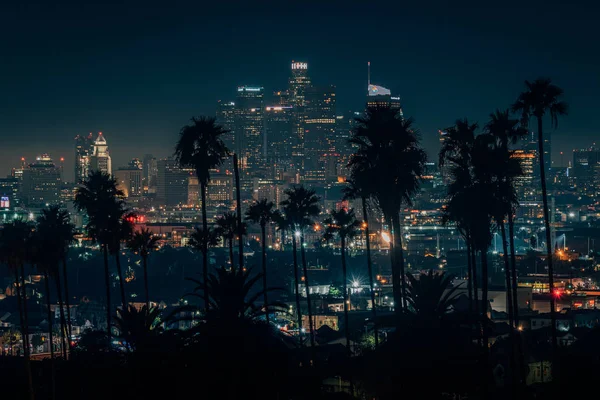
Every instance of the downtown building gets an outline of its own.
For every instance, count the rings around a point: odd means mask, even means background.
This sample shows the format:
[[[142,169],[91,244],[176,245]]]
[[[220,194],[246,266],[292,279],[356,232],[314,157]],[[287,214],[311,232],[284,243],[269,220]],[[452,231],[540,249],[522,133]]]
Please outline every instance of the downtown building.
[[[60,201],[60,195],[62,179],[62,170],[61,166],[57,166],[48,154],[43,154],[35,159],[37,160],[30,164],[24,169],[22,174],[21,191],[20,197],[24,206],[32,208],[44,208],[49,205],[58,204]]]
[[[591,196],[600,196],[600,150],[594,147],[592,147],[585,149],[577,149],[573,150],[573,157],[571,173],[573,177],[574,185],[578,192]]]
[[[143,167],[142,162],[138,159],[132,159],[126,167],[120,167],[115,171],[114,176],[117,182],[117,188],[124,192],[124,197],[130,200],[139,200],[144,193],[143,178]]]
[[[193,174],[192,170],[180,168],[178,163],[174,158],[170,157],[165,159],[161,159],[157,161],[157,180],[156,203],[160,206],[164,206],[168,207],[184,205],[188,205],[188,190],[189,178]]]

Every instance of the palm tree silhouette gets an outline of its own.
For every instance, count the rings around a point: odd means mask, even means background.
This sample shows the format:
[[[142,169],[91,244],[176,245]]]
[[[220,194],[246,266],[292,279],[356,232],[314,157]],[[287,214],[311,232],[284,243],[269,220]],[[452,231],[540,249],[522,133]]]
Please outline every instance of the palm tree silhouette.
[[[344,189],[344,199],[353,199],[360,198],[361,202],[363,218],[363,226],[365,233],[365,237],[367,264],[367,269],[369,277],[370,294],[371,298],[374,329],[375,341],[375,347],[378,347],[379,343],[379,336],[377,324],[377,312],[375,298],[375,288],[373,276],[372,262],[370,248],[370,236],[368,212],[368,199],[370,199],[371,194],[375,191],[367,177],[355,170],[351,180],[347,182],[349,186]],[[328,241],[327,237],[324,238]]]
[[[398,315],[405,308],[406,285],[400,214],[403,205],[410,205],[420,185],[421,178],[426,170],[426,153],[419,145],[419,132],[413,125],[413,118],[404,119],[396,110],[387,107],[368,108],[365,117],[356,119],[357,125],[349,142],[358,148],[349,163],[350,170],[365,174],[373,184],[374,190],[372,196],[381,210],[386,220],[391,224],[393,240],[391,244],[392,251],[390,251],[395,304]]]
[[[38,246],[39,256],[36,264],[41,268],[45,275],[54,280],[58,297],[63,355],[67,358],[67,349],[70,343],[71,337],[71,324],[69,304],[65,303],[67,310],[68,319],[65,317],[61,279],[59,265],[63,261],[63,274],[66,274],[65,267],[66,262],[65,260],[69,245],[74,240],[73,235],[73,226],[70,222],[69,213],[58,206],[52,206],[42,210],[42,214],[37,219],[36,243]],[[65,284],[66,293],[65,297],[68,297],[68,290]]]
[[[123,242],[127,242],[132,237],[134,229],[133,222],[136,217],[134,214],[123,209],[122,211],[123,215],[119,217],[115,213],[115,218],[111,220],[112,230],[113,234],[112,239],[109,245],[109,253],[114,256],[117,269],[117,273],[119,280],[119,286],[122,305],[122,309],[127,309],[128,302],[125,290],[125,280],[123,274],[121,262],[121,246]]]
[[[305,230],[314,225],[313,218],[319,215],[320,211],[319,203],[319,198],[314,190],[305,188],[304,186],[298,186],[288,189],[283,193],[288,197],[279,204],[283,207],[283,211],[291,226],[294,230],[294,236],[298,236],[300,240],[300,248],[306,294],[307,298],[309,326],[310,333],[311,347],[315,347],[314,334],[314,325],[308,273],[306,260],[305,247]]]
[[[139,253],[142,259],[144,278],[144,285],[146,305],[146,309],[150,311],[150,305],[149,288],[148,277],[147,262],[149,254],[154,251],[157,250],[159,238],[152,233],[147,227],[134,233],[127,243],[129,249],[135,253]]]
[[[409,273],[407,274],[409,282],[408,289],[408,302],[411,308],[411,312],[420,319],[431,322],[441,320],[447,313],[451,311],[458,299],[458,293],[455,293],[459,287],[450,285],[454,276],[443,273],[434,273],[431,269],[426,273],[421,273],[418,278]]]
[[[32,227],[26,222],[20,220],[16,220],[9,224],[5,224],[1,231],[0,242],[0,256],[2,260],[9,268],[15,277],[15,286],[20,322],[21,337],[22,337],[26,372],[28,385],[28,393],[30,400],[34,400],[34,392],[31,367],[30,356],[28,324],[27,301],[27,297],[24,278],[24,265],[29,255]]]
[[[275,208],[274,203],[266,200],[267,199],[261,199],[263,200],[256,201],[250,206],[246,212],[246,220],[255,224],[259,224],[261,229],[262,259],[262,272],[264,300],[264,305],[268,304],[267,283],[267,267],[266,244],[266,227],[276,221],[279,217],[279,211]],[[269,315],[267,312],[266,317],[267,324],[269,322]]]
[[[521,114],[523,126],[528,126],[529,119],[533,118],[537,119],[538,137],[538,146],[544,217],[550,294],[551,320],[553,350],[556,352],[557,348],[556,311],[554,293],[554,271],[552,261],[553,253],[548,206],[544,148],[543,122],[544,116],[549,115],[551,120],[551,126],[556,129],[558,125],[558,116],[568,115],[568,107],[567,103],[561,100],[564,91],[559,87],[553,84],[550,79],[544,78],[540,78],[532,82],[525,81],[526,90],[519,95],[516,102],[512,105],[512,111]]]
[[[161,310],[157,308],[152,308],[148,309],[144,305],[140,310],[130,304],[127,309],[117,309],[117,314],[115,317],[115,326],[118,332],[117,337],[125,342],[127,350],[135,352],[141,352],[151,350],[154,344],[155,339],[163,330],[160,323]]]
[[[329,213],[329,217],[324,222],[325,230],[324,234],[327,240],[333,236],[339,236],[341,248],[341,258],[343,281],[344,318],[347,354],[351,356],[349,323],[348,314],[349,296],[347,284],[346,250],[348,241],[359,235],[360,222],[357,220],[353,209],[348,210],[342,209],[338,211],[332,209]]]
[[[213,247],[218,245],[220,241],[220,234],[217,230],[209,228],[205,231],[202,227],[195,227],[194,232],[190,236],[189,240],[188,245],[195,250],[200,252],[202,254],[203,258],[207,258],[209,248]],[[208,302],[208,297],[204,297],[204,309],[205,313],[208,312],[209,303]]]
[[[223,134],[228,133],[225,129],[216,123],[216,119],[211,117],[192,117],[191,124],[183,127],[180,131],[180,137],[176,145],[175,152],[175,156],[181,167],[188,167],[194,169],[200,185],[201,191],[202,223],[202,230],[208,233],[208,227],[206,207],[206,198],[207,190],[210,180],[210,171],[223,163],[225,157],[229,156],[229,151],[223,142],[221,138]],[[207,243],[199,243],[205,248],[201,251],[203,258],[203,279],[206,285],[208,280],[208,258]],[[207,292],[205,289],[206,298],[204,299],[206,308],[208,307],[209,301]]]
[[[108,255],[109,247],[113,245],[115,232],[115,222],[121,219],[125,212],[122,198],[124,194],[117,187],[116,180],[106,173],[99,171],[90,172],[88,177],[77,190],[74,200],[74,204],[78,211],[85,211],[88,216],[88,221],[86,228],[88,234],[95,242],[99,243],[102,249],[104,260],[107,310],[107,338],[109,345],[111,342],[112,310],[110,273],[108,263]]]
[[[240,231],[238,227],[238,221],[237,214],[232,212],[227,212],[222,215],[216,218],[215,222],[216,226],[216,230],[223,239],[225,243],[227,243],[229,248],[230,262],[232,268],[235,268],[233,248],[233,242],[238,235],[238,240],[242,241],[242,237],[239,237]],[[245,224],[242,224],[242,232],[245,233],[246,232],[246,228]]]

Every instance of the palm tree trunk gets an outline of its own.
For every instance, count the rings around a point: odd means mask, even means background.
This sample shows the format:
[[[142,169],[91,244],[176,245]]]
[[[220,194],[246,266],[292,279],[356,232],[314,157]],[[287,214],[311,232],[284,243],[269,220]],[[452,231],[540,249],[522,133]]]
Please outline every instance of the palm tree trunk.
[[[70,300],[69,296],[68,283],[66,261],[66,256],[63,256],[62,262],[63,266],[64,292],[65,290],[65,304],[67,311],[67,322],[69,342],[69,348],[70,346],[70,340],[72,336],[72,325],[70,305]]]
[[[235,268],[234,260],[233,245],[233,237],[232,237],[228,240],[229,244],[229,248],[230,262],[232,270],[236,269]]]
[[[266,225],[261,223],[262,247],[262,268],[263,278],[262,276],[263,284],[263,289],[264,305],[266,313],[266,321],[268,325],[270,321],[269,318],[268,305],[267,282],[267,267],[266,244]]]
[[[488,331],[487,327],[488,293],[488,269],[487,250],[480,251],[482,274],[482,299],[481,303],[482,307],[482,320],[484,324],[482,332],[483,332],[483,341],[484,351],[487,358],[488,348]]]
[[[349,327],[348,306],[349,300],[347,284],[347,270],[345,253],[346,245],[345,241],[345,237],[341,236],[341,256],[342,262],[343,284],[343,291],[344,295],[343,299],[344,319],[346,343],[347,354],[349,358],[351,355],[351,351],[349,335],[350,331]]]
[[[391,239],[389,243],[390,261],[391,270],[392,274],[392,286],[394,303],[394,312],[398,318],[401,314],[402,310],[401,309],[400,295],[399,277],[397,273],[398,269],[396,263],[395,242],[393,232],[393,224],[390,218],[385,217],[386,221],[390,221],[390,237]]]
[[[543,209],[544,221],[545,229],[548,270],[550,297],[551,328],[553,352],[556,353],[557,347],[556,312],[554,293],[554,285],[553,262],[552,258],[553,254],[553,248],[551,240],[551,235],[547,194],[546,175],[544,164],[544,152],[542,124],[542,116],[537,116],[538,130],[538,141],[540,164],[540,174],[542,191]]]
[[[147,260],[148,256],[147,255],[143,255],[142,257],[143,265],[144,279],[145,295],[147,311],[148,313],[150,309],[149,290],[148,274],[147,267]]]
[[[61,284],[60,275],[58,271],[58,265],[56,265],[56,277],[55,282],[57,293],[60,317],[61,336],[63,357],[66,361],[67,357],[67,348],[70,341],[66,341],[65,338],[67,329],[67,325],[64,311]]]
[[[514,328],[513,308],[513,304],[511,292],[512,291],[510,271],[510,266],[508,256],[508,245],[507,241],[505,225],[503,221],[499,222],[502,238],[503,254],[504,268],[505,270],[506,300],[509,322],[512,331]]]
[[[24,276],[25,276],[24,268],[24,264],[20,264],[20,271],[21,271],[20,275],[23,300],[23,310],[25,330],[26,333],[25,338],[27,345],[25,350],[25,354],[29,357],[30,351],[29,332],[28,319],[27,298],[25,282]]]
[[[472,267],[473,279],[473,296],[475,312],[476,315],[479,315],[479,288],[477,268],[476,250],[471,239],[471,244],[470,248],[471,252],[470,254]]]
[[[471,258],[471,247],[470,240],[468,232],[466,232],[465,237],[466,246],[467,250],[467,284],[469,304],[469,311],[470,315],[473,315],[473,272]]]
[[[111,322],[112,315],[111,308],[112,307],[111,302],[111,286],[109,269],[108,262],[108,253],[107,244],[102,244],[103,250],[104,264],[105,276],[106,294],[107,310],[107,335],[109,350],[112,346],[111,331],[112,320]]]
[[[378,347],[379,343],[378,331],[377,322],[377,313],[375,299],[374,285],[371,256],[370,247],[369,224],[368,217],[368,213],[366,201],[364,195],[361,199],[362,206],[363,218],[365,225],[365,236],[366,252],[369,281],[371,297],[372,305],[372,310],[374,327],[375,343],[375,347]]]
[[[32,375],[30,359],[29,354],[29,347],[27,330],[26,323],[26,317],[23,304],[24,302],[21,296],[18,267],[14,266],[15,278],[15,282],[17,294],[17,302],[19,313],[21,330],[21,334],[23,345],[23,350],[25,362],[25,367],[27,376],[29,400],[34,400],[34,393]],[[22,296],[25,300],[26,295]]]
[[[51,359],[50,358],[51,380],[51,399],[55,399],[55,377],[54,354],[54,341],[53,328],[51,307],[50,292],[49,276],[47,272],[48,271],[44,271],[44,281],[47,299],[47,313],[49,332],[49,343]]]
[[[306,258],[304,244],[304,233],[302,230],[300,237],[300,248],[303,269],[305,289],[306,291],[308,309],[309,329],[309,334],[311,346],[313,349],[315,345],[314,336],[314,329],[311,296],[309,290],[309,280],[308,276]]]
[[[401,308],[404,312],[406,309],[406,282],[403,251],[402,244],[402,235],[400,223],[398,214],[393,217],[394,239],[394,248],[396,256],[395,260],[397,267],[396,275],[400,274],[399,279],[399,285],[398,285],[401,290],[399,294],[401,302]],[[395,298],[395,302],[397,301]]]
[[[237,154],[234,153],[233,158],[234,166],[234,170],[236,189],[236,197],[237,219],[237,223],[239,231],[238,233],[239,265],[240,270],[244,269],[243,239],[242,230],[242,219],[241,196],[240,183],[239,170],[238,159]]]
[[[119,285],[122,307],[124,311],[127,309],[127,303],[125,294],[124,283],[125,283],[123,277],[119,252],[120,254],[120,247],[119,245],[115,251],[115,258],[118,276],[119,278]]]
[[[519,325],[519,317],[518,294],[517,284],[516,263],[516,252],[514,238],[514,224],[512,212],[511,211],[508,215],[509,238],[511,263],[512,284],[513,298],[513,317],[515,322],[515,326],[518,327]]]
[[[303,342],[302,331],[302,317],[300,305],[300,295],[299,288],[300,290],[299,281],[298,269],[297,250],[297,244],[295,234],[292,239],[293,249],[293,263],[294,273],[295,293],[296,309],[298,324],[298,328],[299,342],[302,347]]]
[[[205,312],[207,313],[209,309],[209,302],[208,279],[208,249],[207,240],[206,237],[201,245],[201,249],[203,261],[203,270],[202,272],[203,276],[204,302]],[[208,235],[207,211],[206,210],[206,196],[207,186],[205,182],[201,182],[201,203],[202,223],[204,235]]]

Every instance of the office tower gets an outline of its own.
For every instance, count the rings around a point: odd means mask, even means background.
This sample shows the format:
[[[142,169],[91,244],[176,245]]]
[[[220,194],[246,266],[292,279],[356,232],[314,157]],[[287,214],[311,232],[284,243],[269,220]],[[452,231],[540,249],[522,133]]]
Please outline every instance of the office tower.
[[[12,209],[20,205],[19,193],[20,185],[21,181],[17,178],[10,176],[5,178],[0,178],[0,209]]]
[[[224,102],[219,100],[217,105],[216,122],[229,132],[222,135],[222,139],[226,146],[230,151],[236,151],[235,131],[236,106],[234,102]]]
[[[249,173],[254,173],[264,167],[264,152],[263,117],[264,119],[263,104],[264,90],[262,87],[240,86],[237,90],[236,112],[235,125],[235,149],[239,156],[240,166],[240,170]]]
[[[397,111],[401,118],[403,115],[400,97],[394,97],[389,89],[382,86],[371,84],[370,71],[370,61],[368,65],[367,99],[366,104],[367,108],[377,108],[381,107],[390,108]]]
[[[308,66],[306,62],[298,62],[292,61],[291,66],[291,75],[289,81],[289,87],[287,96],[290,105],[294,106],[293,124],[294,134],[296,143],[293,148],[293,166],[299,171],[303,170],[304,162],[304,122],[305,116],[304,112],[305,102],[305,91],[311,84],[311,80],[308,74]]]
[[[188,204],[188,185],[189,177],[194,173],[190,170],[180,168],[177,162],[174,158],[158,159],[157,166],[157,189],[156,200],[159,205],[172,206]]]
[[[47,153],[37,157],[35,162],[28,165],[23,172],[21,196],[23,202],[25,206],[36,208],[42,208],[59,202],[59,194],[61,187],[61,176],[60,167],[57,166]]]
[[[92,133],[88,135],[77,135],[75,138],[75,146],[74,169],[74,182],[77,184],[82,183],[87,177],[89,173],[90,157],[92,155],[94,143]]]
[[[120,190],[122,190],[126,198],[135,197],[140,197],[143,193],[143,170],[142,163],[137,158],[130,161],[128,165],[124,167],[119,167],[117,171],[115,171],[114,176],[117,181],[117,185]]]
[[[317,87],[319,86],[311,86],[305,89],[304,97],[304,180],[309,183],[325,182],[325,158],[327,154],[335,152],[334,144],[336,129],[336,107],[335,86]]]
[[[105,138],[100,131],[97,138],[94,142],[92,149],[92,153],[90,157],[90,162],[89,167],[90,171],[100,171],[108,174],[112,174],[111,162],[111,158],[108,150],[108,146]]]
[[[539,182],[539,172],[538,165],[539,163],[537,150],[531,149],[515,149],[510,157],[520,160],[519,161],[523,174],[515,178],[515,185],[519,201],[520,200],[534,200],[536,196],[536,182]]]
[[[144,191],[146,193],[156,193],[157,177],[157,161],[155,157],[151,154],[145,154],[143,160],[143,168],[142,175]]]
[[[575,186],[579,192],[592,195],[600,189],[600,151],[594,147],[592,147],[585,149],[577,149],[573,150],[573,165],[571,172],[574,177]]]
[[[294,110],[292,106],[277,105],[265,107],[265,113],[264,126],[266,142],[267,178],[278,178],[288,171],[295,171],[296,169],[293,165],[293,160],[292,156],[294,147],[297,143],[297,135],[295,135],[293,122],[294,114]]]

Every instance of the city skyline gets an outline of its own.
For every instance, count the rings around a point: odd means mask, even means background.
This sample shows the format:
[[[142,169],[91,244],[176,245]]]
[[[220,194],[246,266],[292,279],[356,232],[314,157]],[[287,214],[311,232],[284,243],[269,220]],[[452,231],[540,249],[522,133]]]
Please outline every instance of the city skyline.
[[[167,11],[150,2],[142,10],[131,6],[119,8],[94,3],[77,6],[20,5],[6,10],[1,28],[8,38],[22,32],[19,37],[0,45],[9,62],[0,65],[3,93],[0,131],[4,143],[0,152],[0,174],[7,175],[23,155],[29,160],[45,152],[56,158],[65,157],[68,180],[73,180],[73,137],[101,131],[106,135],[115,167],[126,165],[130,158],[150,153],[158,157],[168,156],[180,127],[194,115],[215,115],[218,100],[234,100],[237,86],[260,85],[268,92],[286,87],[291,59],[307,61],[315,85],[336,85],[338,113],[363,110],[367,62],[372,61],[372,82],[390,89],[402,98],[405,115],[414,117],[423,137],[424,145],[432,156],[438,150],[437,131],[452,124],[456,118],[468,117],[483,124],[494,109],[508,107],[522,89],[524,80],[547,75],[563,88],[572,111],[552,135],[554,161],[560,161],[560,150],[568,154],[571,150],[590,146],[597,138],[593,112],[597,107],[599,55],[591,53],[580,38],[596,36],[592,23],[585,22],[593,13],[583,13],[574,5],[534,2],[526,4],[504,3],[502,7],[471,3],[467,11],[442,4],[430,8],[417,5],[389,6],[379,23],[363,24],[368,7],[335,2],[319,8],[310,4],[302,10],[282,5],[270,7],[269,20],[263,15],[266,5],[251,10],[242,4],[228,10],[214,5],[202,10],[214,16],[204,27],[190,27],[183,23],[198,10],[177,4]],[[267,22],[284,17],[291,30],[302,34],[273,36]],[[556,32],[541,25],[533,15],[539,8],[542,20],[560,20],[563,28]],[[225,25],[228,34],[208,40],[212,28]],[[32,22],[27,33],[12,25],[20,17]],[[386,37],[392,32],[401,39],[398,43],[389,40],[373,41],[372,37]],[[190,53],[189,48],[199,48],[210,53],[209,58]],[[310,28],[302,22],[306,16],[316,17]],[[324,36],[333,44],[329,50],[320,45]],[[336,13],[346,16],[326,23]],[[514,73],[515,60],[519,60],[519,74]],[[245,45],[246,40],[260,45],[254,48]],[[485,17],[493,12],[496,21]],[[512,24],[502,24],[510,16]],[[33,62],[36,56],[45,62]]]

